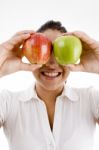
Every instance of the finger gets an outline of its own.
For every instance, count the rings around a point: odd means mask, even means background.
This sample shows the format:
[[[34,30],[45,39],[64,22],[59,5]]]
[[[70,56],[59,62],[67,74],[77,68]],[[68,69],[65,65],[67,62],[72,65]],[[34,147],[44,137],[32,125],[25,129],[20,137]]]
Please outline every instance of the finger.
[[[77,37],[82,41],[83,45],[86,44],[90,47],[90,48],[95,49],[99,48],[99,42],[97,42],[97,41],[93,39],[84,32],[80,31],[76,31],[72,32],[67,32],[63,34],[68,36],[69,35],[73,35]]]
[[[63,36],[67,35],[65,36],[72,35],[72,32],[67,32],[62,34]]]
[[[93,39],[84,32],[80,31],[75,31],[71,33],[81,39],[81,41],[88,44],[89,45],[93,45],[95,43],[99,43],[97,41]]]
[[[94,42],[95,40],[88,36],[85,32],[79,31],[76,31],[72,32],[67,32],[62,35],[74,35],[78,37],[80,39],[82,40],[80,41],[86,42],[90,44]]]
[[[80,31],[76,31],[73,33],[76,37],[77,35],[83,42],[84,43],[88,45],[88,46],[94,50],[98,48],[99,50],[99,42],[90,37],[85,33]]]
[[[91,37],[90,37],[85,33],[81,31],[76,31],[72,32],[67,32],[62,35],[74,35],[81,39],[83,41],[88,41],[86,40],[91,39]],[[94,39],[92,39],[92,40],[93,40]]]
[[[23,34],[32,34],[36,32],[33,30],[25,30],[17,32],[14,36],[20,35]]]
[[[39,64],[34,65],[36,64],[31,65],[33,64],[31,64],[23,63],[23,61],[20,65],[20,70],[27,71],[34,71],[39,68],[43,66]]]
[[[25,30],[20,32],[19,32],[14,35],[11,39],[3,43],[3,47],[9,50],[11,50],[17,45],[21,46],[19,45],[24,42],[24,40],[28,39],[31,35],[32,34],[35,32],[32,30]]]
[[[14,50],[12,49],[16,47],[14,46],[20,45],[22,43],[24,43],[22,42],[30,37],[30,34],[26,34],[24,35],[14,37],[7,41],[2,44],[4,49],[9,50],[7,51]]]
[[[84,69],[82,65],[80,64],[68,64],[70,65],[65,65],[66,68],[67,66],[69,70],[75,72],[80,71],[84,71]]]
[[[8,41],[4,43],[5,47],[10,50],[11,50],[17,45],[21,45],[19,44],[24,43],[22,42],[30,37],[30,34],[23,34],[25,35],[16,36],[12,38]]]

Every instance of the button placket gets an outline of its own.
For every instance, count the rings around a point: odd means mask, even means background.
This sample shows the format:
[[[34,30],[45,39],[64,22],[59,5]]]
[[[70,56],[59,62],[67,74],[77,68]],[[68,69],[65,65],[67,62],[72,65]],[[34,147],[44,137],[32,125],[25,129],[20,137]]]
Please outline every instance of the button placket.
[[[39,103],[40,109],[39,107],[39,112],[41,120],[42,127],[44,132],[45,138],[46,139],[48,144],[49,150],[55,150],[55,143],[53,135],[51,131],[49,122],[47,113],[47,109],[46,108],[45,103],[40,101]]]
[[[53,140],[52,142],[49,138],[48,146],[48,150],[56,150],[55,143]]]
[[[56,145],[57,145],[59,141],[60,131],[61,127],[61,123],[62,115],[61,116],[62,110],[62,97],[60,98],[61,97],[57,98],[55,109],[54,121],[53,128],[53,134],[55,141]]]

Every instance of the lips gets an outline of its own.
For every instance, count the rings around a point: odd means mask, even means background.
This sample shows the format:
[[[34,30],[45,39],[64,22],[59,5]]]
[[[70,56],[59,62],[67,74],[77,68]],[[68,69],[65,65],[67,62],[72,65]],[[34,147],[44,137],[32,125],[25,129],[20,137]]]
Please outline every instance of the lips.
[[[45,70],[41,71],[41,73],[42,77],[48,80],[51,80],[59,78],[62,73],[62,71],[50,70]]]
[[[47,77],[53,78],[57,77],[62,73],[60,72],[42,72],[43,75]]]
[[[43,79],[51,80],[59,78],[62,74],[62,69],[61,68],[53,67],[54,68],[50,67],[43,67],[45,68],[41,68],[40,72],[42,77],[43,77]]]

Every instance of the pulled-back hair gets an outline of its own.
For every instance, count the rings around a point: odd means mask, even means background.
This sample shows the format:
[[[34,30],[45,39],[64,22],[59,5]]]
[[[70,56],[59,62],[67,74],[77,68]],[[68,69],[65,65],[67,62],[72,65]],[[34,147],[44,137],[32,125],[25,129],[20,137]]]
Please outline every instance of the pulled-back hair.
[[[39,32],[43,32],[48,29],[57,30],[61,32],[62,33],[63,33],[67,32],[66,28],[63,26],[62,25],[60,21],[56,21],[50,20],[46,22],[36,31]]]

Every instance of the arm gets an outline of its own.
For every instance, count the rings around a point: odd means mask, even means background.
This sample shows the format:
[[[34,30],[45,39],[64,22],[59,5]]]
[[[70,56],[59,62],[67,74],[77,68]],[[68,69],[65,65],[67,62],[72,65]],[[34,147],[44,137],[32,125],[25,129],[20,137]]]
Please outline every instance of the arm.
[[[85,33],[80,31],[75,31],[77,32],[67,33],[67,35],[70,34],[77,36],[79,39],[80,37],[80,39],[82,43],[83,51],[80,59],[80,63],[78,64],[72,65],[68,65],[69,69],[72,71],[77,71],[86,72],[99,74],[99,42],[95,40],[90,37]],[[96,122],[99,124],[99,90],[95,89],[96,88],[91,88],[90,93],[89,91],[90,100],[91,108],[93,116]]]
[[[25,40],[30,37],[31,32],[33,35],[33,31],[21,31],[23,32],[19,32],[16,34],[11,38],[7,41],[1,44],[0,45],[0,77],[2,77],[9,74],[19,71],[23,70],[26,71],[33,71],[39,67],[41,67],[40,65],[28,64],[22,62],[22,55],[20,46],[21,46],[24,41]],[[6,121],[9,111],[12,108],[9,106],[12,106],[11,97],[10,93],[8,91],[2,90],[4,91],[0,92],[0,127],[3,126],[5,121]]]

